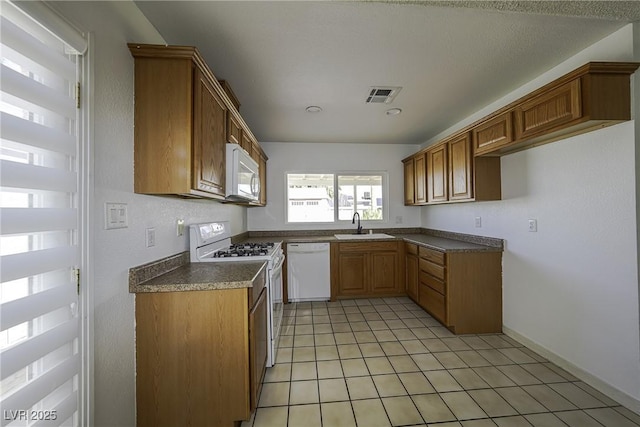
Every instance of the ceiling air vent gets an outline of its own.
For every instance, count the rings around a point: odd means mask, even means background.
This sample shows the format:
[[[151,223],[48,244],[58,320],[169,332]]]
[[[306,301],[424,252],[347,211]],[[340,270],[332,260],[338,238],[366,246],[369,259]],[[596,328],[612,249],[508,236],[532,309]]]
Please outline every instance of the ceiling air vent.
[[[388,104],[392,102],[402,88],[401,87],[379,86],[371,87],[369,94],[365,102],[368,103],[383,103]]]

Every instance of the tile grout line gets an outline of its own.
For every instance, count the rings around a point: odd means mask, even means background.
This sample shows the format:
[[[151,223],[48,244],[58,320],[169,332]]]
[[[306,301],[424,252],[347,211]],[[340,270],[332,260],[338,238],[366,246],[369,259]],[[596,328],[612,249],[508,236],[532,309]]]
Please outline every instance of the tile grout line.
[[[547,360],[518,342],[500,334],[453,336],[447,334],[425,316],[418,316],[410,309],[413,303],[406,299],[407,303],[401,303],[399,299],[393,298],[390,303],[386,298],[383,303],[373,304],[359,304],[360,301],[349,300],[350,304],[344,305],[339,301],[339,305],[322,305],[326,311],[318,310],[314,313],[316,306],[311,305],[302,310],[311,310],[311,328],[310,332],[313,336],[315,374],[318,387],[318,398],[320,402],[320,382],[319,361],[316,354],[317,342],[317,334],[315,316],[327,316],[337,355],[335,359],[327,359],[326,361],[336,360],[339,364],[354,418],[356,413],[352,402],[363,399],[353,400],[347,382],[348,378],[363,377],[370,377],[380,402],[383,399],[373,378],[379,374],[372,374],[366,359],[382,356],[387,364],[391,366],[392,372],[399,381],[417,410],[413,396],[433,393],[421,393],[411,394],[399,375],[403,373],[420,373],[432,387],[435,394],[441,395],[425,375],[428,371],[442,371],[448,373],[465,394],[491,419],[503,418],[506,416],[490,417],[469,392],[473,390],[496,390],[509,387],[516,389],[546,410],[542,412],[522,413],[514,408],[510,402],[505,403],[528,423],[527,415],[540,414],[550,414],[563,423],[565,422],[553,414],[571,411],[576,411],[600,424],[587,410],[601,411],[608,410],[632,423],[637,423],[629,417],[635,413],[622,411],[627,408],[614,401],[602,401],[598,391],[575,377],[570,376]],[[577,409],[553,411],[543,403],[541,395],[536,397],[524,388],[531,386],[542,386],[556,393]],[[599,403],[594,407],[582,407],[575,404],[573,399],[551,386],[557,384],[571,384],[573,388]],[[451,375],[453,371],[467,369],[481,379],[488,387],[465,388],[456,377]],[[509,380],[512,385],[504,386],[492,386],[476,371],[480,368],[491,368]],[[303,347],[296,347],[296,336],[304,336],[309,334],[296,334],[297,317],[310,315],[294,308],[287,317],[293,317],[293,325],[291,347],[291,372],[288,383],[293,382],[293,364],[303,361],[293,362],[294,349]],[[369,375],[358,374],[347,377],[343,368],[343,360],[362,360]],[[413,357],[418,354],[429,354],[440,363],[442,369],[432,369],[424,372]],[[489,365],[474,366],[458,354],[463,351],[472,351]],[[529,383],[517,380],[518,370],[507,370],[506,367],[519,367],[522,372],[539,383]],[[365,355],[363,348],[366,344],[376,344],[381,352],[381,356]],[[450,352],[462,365],[447,363],[436,355]],[[341,354],[337,346],[354,346],[358,352],[358,356]],[[379,330],[391,332],[395,339],[387,341],[379,341],[379,337],[374,333]],[[395,367],[392,361],[403,363],[394,357],[404,357],[416,366],[408,369],[399,365]],[[423,327],[432,334],[433,338],[426,338],[413,334],[415,328]],[[414,352],[404,345],[405,341],[417,341],[424,347]],[[351,335],[340,345],[335,339],[335,333],[344,333],[349,330]],[[487,359],[485,354],[479,352],[490,350],[506,360],[493,357]],[[405,329],[413,336],[400,336],[396,332]],[[383,343],[392,343],[401,347],[396,350],[390,345],[383,347]],[[439,343],[442,347],[429,347],[427,339],[434,344]],[[334,328],[335,324],[344,324],[338,332]],[[551,377],[546,377],[542,368],[550,371]],[[391,421],[387,408],[383,405],[389,422]],[[373,320],[372,314],[378,315],[381,319]],[[533,371],[526,367],[541,366]],[[335,310],[329,314],[329,310],[336,307],[342,311]],[[373,337],[361,336],[369,332]],[[373,328],[382,325],[386,327],[379,329]],[[453,412],[447,403],[443,401],[449,410]],[[373,326],[373,321],[382,322]],[[464,344],[467,348],[461,347],[457,343]],[[306,322],[298,326],[309,326]],[[358,323],[356,331],[353,323]],[[413,322],[420,322],[421,326]],[[480,340],[480,343],[471,341]]]

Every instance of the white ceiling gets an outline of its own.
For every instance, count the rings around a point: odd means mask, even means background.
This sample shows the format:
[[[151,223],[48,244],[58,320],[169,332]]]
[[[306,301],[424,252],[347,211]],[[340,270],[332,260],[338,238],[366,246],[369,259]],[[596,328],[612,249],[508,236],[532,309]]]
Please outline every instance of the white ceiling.
[[[240,112],[259,141],[286,142],[354,142],[419,144],[548,70],[579,51],[630,22],[640,20],[640,3],[633,1],[466,2],[294,1],[136,1],[139,8],[169,44],[197,46],[217,78],[228,80],[241,104]],[[364,104],[370,88],[375,85],[404,87],[391,104]],[[323,112],[312,114],[304,111],[308,105],[322,106]],[[402,115],[388,117],[384,112],[391,108],[402,108]]]

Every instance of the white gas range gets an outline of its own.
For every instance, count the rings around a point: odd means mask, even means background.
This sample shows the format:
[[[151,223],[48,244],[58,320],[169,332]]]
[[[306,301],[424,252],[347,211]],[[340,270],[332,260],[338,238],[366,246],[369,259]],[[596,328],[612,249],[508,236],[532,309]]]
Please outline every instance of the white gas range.
[[[190,225],[190,254],[191,262],[223,262],[246,261],[267,261],[267,302],[269,343],[268,348],[267,366],[271,368],[275,363],[280,329],[283,311],[283,289],[282,268],[285,260],[281,242],[264,242],[232,244],[230,224],[226,221],[217,221]]]

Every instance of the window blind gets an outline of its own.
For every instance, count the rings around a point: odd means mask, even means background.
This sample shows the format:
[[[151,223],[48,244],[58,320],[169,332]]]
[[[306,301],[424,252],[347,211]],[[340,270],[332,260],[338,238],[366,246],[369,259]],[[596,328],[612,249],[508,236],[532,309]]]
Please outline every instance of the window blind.
[[[80,355],[77,272],[81,262],[79,205],[79,110],[76,105],[76,89],[81,73],[80,55],[86,48],[86,41],[42,2],[11,3],[3,0],[0,12],[1,43],[0,91],[0,361],[2,413],[1,425],[78,425]]]

